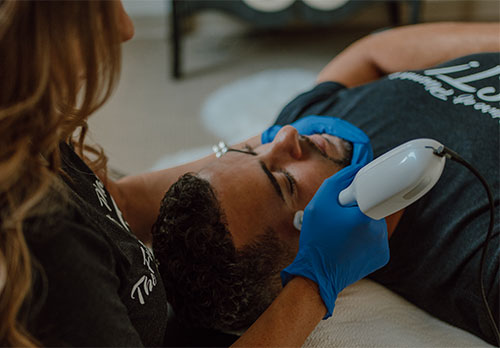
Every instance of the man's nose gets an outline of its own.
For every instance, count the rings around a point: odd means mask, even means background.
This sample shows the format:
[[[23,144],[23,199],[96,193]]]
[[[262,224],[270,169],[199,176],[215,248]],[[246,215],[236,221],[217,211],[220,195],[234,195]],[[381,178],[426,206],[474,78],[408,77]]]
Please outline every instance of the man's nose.
[[[282,127],[273,140],[272,144],[271,153],[278,155],[282,160],[284,155],[290,155],[293,159],[298,160],[302,157],[302,152],[299,140],[299,135],[297,130],[291,126],[287,125]]]

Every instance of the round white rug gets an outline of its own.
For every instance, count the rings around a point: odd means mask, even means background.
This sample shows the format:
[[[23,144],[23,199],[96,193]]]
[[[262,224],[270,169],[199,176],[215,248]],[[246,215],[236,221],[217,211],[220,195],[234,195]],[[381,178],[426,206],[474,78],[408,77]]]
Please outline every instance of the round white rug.
[[[210,94],[202,105],[200,115],[203,126],[210,132],[228,144],[234,144],[260,133],[272,124],[284,106],[296,96],[302,92],[306,91],[313,87],[318,73],[301,69],[272,69],[257,73],[228,84]],[[188,149],[163,157],[153,166],[152,170],[162,169],[188,162],[210,154],[212,143],[202,147]]]
[[[309,89],[313,86],[317,73],[299,69],[277,69],[275,70],[266,70],[231,83],[213,92],[206,100],[201,111],[201,119],[206,129],[229,144],[233,144],[244,140],[254,135],[258,134],[271,125],[278,115],[282,108],[298,94]]]

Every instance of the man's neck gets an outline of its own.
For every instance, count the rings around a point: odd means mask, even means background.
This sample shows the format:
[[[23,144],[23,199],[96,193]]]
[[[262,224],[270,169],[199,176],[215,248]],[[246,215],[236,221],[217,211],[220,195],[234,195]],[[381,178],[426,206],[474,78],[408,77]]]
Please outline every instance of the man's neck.
[[[388,233],[388,237],[389,239],[396,228],[404,212],[404,209],[401,210],[393,214],[388,216],[384,219],[386,219]]]

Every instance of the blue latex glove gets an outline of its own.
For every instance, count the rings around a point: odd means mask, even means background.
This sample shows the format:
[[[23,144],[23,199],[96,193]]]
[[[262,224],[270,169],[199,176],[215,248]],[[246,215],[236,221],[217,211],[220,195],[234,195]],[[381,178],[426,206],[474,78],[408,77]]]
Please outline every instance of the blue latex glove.
[[[321,116],[311,115],[300,119],[290,124],[292,126],[297,129],[298,133],[302,135],[322,134],[324,133],[339,137],[352,143],[353,145],[353,152],[351,164],[367,163],[373,159],[373,154],[368,136],[361,130],[348,122],[338,118],[329,116]],[[271,142],[282,127],[275,124],[262,133],[261,138],[262,145]]]
[[[284,286],[293,276],[302,276],[310,279],[317,283],[319,287],[320,294],[327,308],[325,319],[332,315],[336,299],[339,293],[346,287],[385,265],[389,259],[389,252],[386,223],[384,219],[377,221],[370,218],[363,214],[357,206],[351,207],[342,207],[338,202],[339,193],[351,183],[356,173],[365,163],[347,166],[324,182],[304,211],[303,222],[299,242],[299,251],[292,264],[281,272],[282,281]]]

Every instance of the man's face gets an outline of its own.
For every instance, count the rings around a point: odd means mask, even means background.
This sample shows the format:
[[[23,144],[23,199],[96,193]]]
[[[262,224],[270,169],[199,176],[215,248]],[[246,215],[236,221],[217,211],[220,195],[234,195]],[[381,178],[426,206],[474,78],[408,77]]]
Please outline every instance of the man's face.
[[[216,192],[221,206],[225,213],[229,230],[237,249],[250,243],[270,229],[276,232],[278,238],[296,252],[298,249],[299,233],[293,226],[293,219],[296,211],[304,209],[324,180],[342,169],[341,161],[345,156],[344,142],[339,138],[325,134],[305,137],[298,134],[297,130],[291,126],[285,126],[278,133],[272,143],[262,145],[245,153],[230,151],[200,171],[199,176],[208,180]]]

